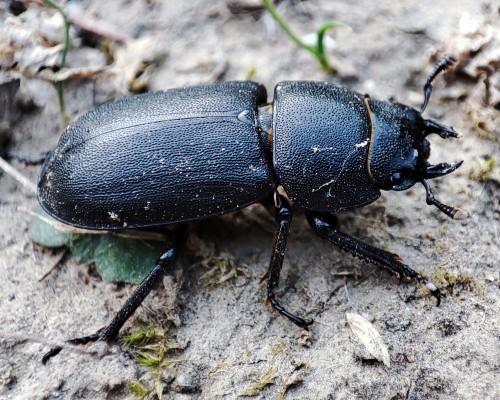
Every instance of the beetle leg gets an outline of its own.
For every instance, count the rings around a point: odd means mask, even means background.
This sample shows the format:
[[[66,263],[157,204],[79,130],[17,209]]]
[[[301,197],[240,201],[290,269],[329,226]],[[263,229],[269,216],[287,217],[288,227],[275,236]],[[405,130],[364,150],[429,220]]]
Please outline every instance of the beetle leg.
[[[309,223],[315,232],[321,237],[328,240],[344,250],[352,253],[352,255],[363,259],[367,262],[386,268],[398,276],[404,276],[413,278],[425,285],[437,300],[437,305],[439,307],[441,300],[446,295],[441,292],[439,288],[407,265],[403,263],[401,258],[396,254],[388,252],[366,244],[350,236],[336,230],[336,219],[333,215],[313,212],[306,212],[306,216]]]
[[[67,340],[67,344],[82,345],[97,341],[101,341],[110,342],[117,336],[119,331],[125,323],[132,315],[155,286],[162,278],[168,269],[177,258],[187,238],[188,230],[186,225],[182,225],[174,231],[174,240],[158,259],[155,266],[136,289],[112,320],[110,324],[97,332],[89,336]],[[57,355],[63,348],[58,346],[53,348],[43,356],[42,363],[45,364],[51,358]]]
[[[292,216],[291,208],[289,202],[283,196],[276,194],[275,200],[276,216],[278,227],[274,237],[272,253],[267,274],[268,278],[267,295],[269,301],[274,309],[300,327],[307,330],[307,327],[313,323],[312,319],[307,321],[289,312],[275,299],[273,289],[278,286],[280,274],[282,268]]]

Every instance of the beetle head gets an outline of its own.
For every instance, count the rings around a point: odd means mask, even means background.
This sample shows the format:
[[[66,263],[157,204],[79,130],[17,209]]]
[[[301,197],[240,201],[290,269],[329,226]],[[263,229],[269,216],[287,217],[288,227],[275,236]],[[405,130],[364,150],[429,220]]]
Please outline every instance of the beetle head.
[[[456,138],[460,135],[451,127],[446,126],[430,119],[423,119],[421,114],[425,109],[432,91],[431,83],[438,73],[452,64],[453,58],[445,57],[437,66],[429,78],[424,88],[424,101],[420,112],[410,107],[396,103],[390,103],[367,99],[366,102],[370,112],[372,127],[372,138],[370,145],[368,168],[370,176],[380,189],[401,191],[409,188],[419,181],[425,186],[427,204],[434,205],[451,218],[456,219],[463,219],[467,217],[467,213],[460,209],[442,204],[435,198],[426,180],[436,178],[451,173],[461,165],[462,161],[451,163],[440,163],[432,166],[428,161],[430,154],[430,144],[426,137],[430,134],[436,134],[443,138]]]

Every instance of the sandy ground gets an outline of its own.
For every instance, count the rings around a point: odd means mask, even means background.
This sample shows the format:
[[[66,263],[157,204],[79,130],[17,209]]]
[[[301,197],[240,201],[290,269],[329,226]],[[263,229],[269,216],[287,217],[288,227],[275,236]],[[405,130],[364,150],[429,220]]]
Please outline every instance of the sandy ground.
[[[470,219],[455,223],[425,204],[425,194],[421,185],[403,193],[386,193],[373,205],[340,215],[340,229],[372,244],[397,253],[414,268],[430,276],[441,270],[460,280],[440,307],[413,282],[403,282],[342,252],[317,238],[309,229],[301,211],[296,211],[278,297],[291,309],[316,321],[309,334],[272,312],[265,300],[265,284],[260,283],[270,256],[272,235],[268,222],[256,223],[258,208],[200,224],[193,228],[204,243],[214,243],[217,253],[229,253],[246,268],[249,277],[232,280],[217,286],[206,286],[198,280],[205,271],[188,253],[179,262],[179,268],[163,280],[165,288],[153,292],[123,331],[134,330],[139,322],[177,320],[170,333],[186,348],[176,356],[183,361],[162,373],[164,398],[191,399],[236,398],[266,374],[273,376],[256,398],[325,399],[500,399],[500,210],[498,181],[480,182],[470,178],[472,169],[485,155],[500,155],[498,134],[480,135],[468,118],[466,98],[444,98],[444,80],[439,78],[426,115],[453,126],[464,135],[460,141],[434,139],[432,161],[465,160],[462,169],[431,184],[442,202],[459,205],[470,213]],[[130,38],[153,37],[154,51],[167,54],[165,59],[152,73],[151,90],[207,83],[219,78],[226,80],[245,79],[252,70],[254,80],[264,83],[271,94],[275,83],[290,79],[329,80],[384,100],[392,97],[418,108],[421,102],[421,88],[432,68],[431,55],[447,48],[463,15],[488,18],[498,25],[498,10],[492,1],[423,0],[350,2],[319,0],[292,5],[286,2],[279,9],[299,34],[312,33],[323,21],[339,20],[353,28],[335,31],[336,46],[330,52],[341,73],[340,77],[323,74],[309,54],[298,50],[267,16],[231,15],[225,2],[123,1],[106,2],[86,0],[80,2],[83,11]],[[133,289],[133,285],[116,285],[101,281],[87,265],[79,264],[70,256],[43,281],[39,280],[61,258],[61,251],[50,252],[33,244],[27,236],[29,216],[19,208],[30,209],[36,205],[36,196],[4,173],[0,178],[0,368],[0,399],[112,399],[132,396],[126,384],[140,379],[146,387],[151,381],[150,374],[117,345],[102,358],[66,350],[43,367],[40,358],[51,346],[37,339],[58,343],[68,338],[90,334],[107,323]],[[59,111],[54,85],[24,78],[21,85],[39,107],[21,117],[11,131],[13,138],[9,150],[35,157],[54,146],[64,126]],[[99,79],[66,83],[67,112],[73,118],[104,100],[121,95],[123,91],[113,80]],[[347,312],[363,314],[380,334],[389,351],[390,367],[370,359],[345,320]],[[40,168],[11,163],[34,183]],[[75,51],[68,61],[72,67],[87,58]],[[10,15],[3,4],[0,9],[0,23]],[[53,14],[46,10],[43,19]]]

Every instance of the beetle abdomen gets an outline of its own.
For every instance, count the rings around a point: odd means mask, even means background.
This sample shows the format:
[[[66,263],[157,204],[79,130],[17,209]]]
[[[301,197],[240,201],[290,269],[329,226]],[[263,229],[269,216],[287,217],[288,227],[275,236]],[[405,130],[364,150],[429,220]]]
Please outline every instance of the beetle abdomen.
[[[335,212],[364,205],[372,202],[380,196],[380,192],[370,178],[367,166],[371,125],[368,111],[365,105],[363,96],[354,91],[325,82],[288,81],[279,83],[275,90],[273,117],[274,147],[274,166],[279,182],[298,206],[314,211]]]
[[[205,218],[243,207],[268,195],[275,187],[260,143],[256,119],[256,108],[266,102],[266,92],[264,87],[253,82],[230,82],[221,84],[170,90],[136,96],[103,105],[84,115],[69,126],[42,169],[39,184],[39,198],[42,205],[51,215],[74,226],[93,229],[114,229],[153,226]]]

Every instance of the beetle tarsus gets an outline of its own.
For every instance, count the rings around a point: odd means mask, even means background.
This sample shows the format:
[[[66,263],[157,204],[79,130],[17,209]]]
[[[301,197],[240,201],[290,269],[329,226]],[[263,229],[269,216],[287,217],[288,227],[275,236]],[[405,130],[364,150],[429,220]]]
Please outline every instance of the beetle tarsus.
[[[74,345],[84,345],[95,342],[101,339],[101,331],[96,333],[88,336],[77,338],[70,339],[65,342]],[[45,365],[49,360],[57,355],[62,351],[63,347],[61,346],[55,346],[48,351],[42,358],[42,364]]]
[[[282,315],[289,319],[291,321],[298,326],[303,329],[308,330],[308,327],[315,322],[312,320],[306,320],[293,314],[289,312],[283,307],[281,306],[275,298],[272,289],[268,293],[268,298],[273,308]]]
[[[434,297],[436,297],[439,306],[442,297],[444,297],[439,288],[425,278],[420,274],[407,265],[403,263],[398,255],[386,251],[366,244],[350,236],[336,230],[337,221],[333,215],[314,212],[306,212],[306,216],[309,223],[315,232],[321,237],[328,240],[332,243],[344,250],[350,252],[355,256],[364,259],[365,261],[387,269],[399,277],[403,276],[415,279],[426,286]]]
[[[133,293],[115,316],[109,325],[96,333],[85,337],[71,339],[66,342],[76,345],[84,345],[91,342],[100,341],[110,342],[117,336],[120,329],[140,305],[145,298],[162,278],[167,270],[175,261],[187,238],[188,230],[186,225],[182,225],[174,231],[174,238],[172,242],[166,250],[162,254],[157,261],[155,266]],[[44,364],[51,358],[57,355],[62,349],[62,347],[54,347],[42,357],[42,363]]]
[[[292,215],[290,204],[286,198],[276,193],[275,197],[276,213],[276,218],[278,222],[278,228],[275,234],[274,239],[272,253],[267,274],[268,278],[267,293],[268,300],[273,308],[301,328],[305,329],[315,321],[311,320],[305,320],[287,311],[275,298],[273,290],[278,286],[280,274],[283,262]]]
[[[58,346],[54,346],[56,347],[52,347],[47,353],[46,352],[42,358],[42,364],[44,365],[52,358],[59,354],[63,348],[64,347]]]
[[[431,282],[424,278],[423,278],[422,282],[436,299],[437,300],[436,307],[439,307],[441,303],[441,299],[446,297],[446,294],[443,292]]]

